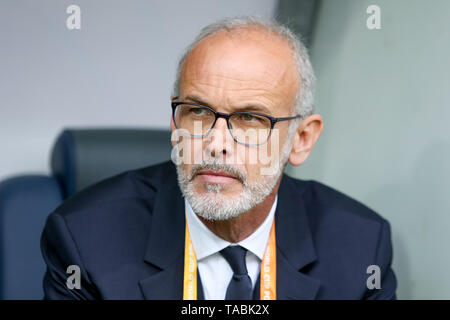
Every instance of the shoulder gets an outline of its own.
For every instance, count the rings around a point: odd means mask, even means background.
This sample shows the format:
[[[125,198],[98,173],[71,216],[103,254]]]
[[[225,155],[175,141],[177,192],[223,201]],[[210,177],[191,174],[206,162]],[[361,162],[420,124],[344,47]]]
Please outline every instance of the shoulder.
[[[285,175],[288,182],[296,191],[300,195],[299,199],[307,208],[308,215],[311,220],[327,218],[332,219],[337,219],[352,220],[356,222],[363,222],[378,224],[384,224],[386,221],[382,216],[366,205],[346,194],[318,181],[312,180],[301,180]]]
[[[311,180],[301,180],[288,177],[286,182],[298,195],[294,201],[298,201],[297,206],[304,209],[307,217],[308,226],[319,256],[326,256],[335,258],[340,257],[344,261],[349,259],[360,260],[365,256],[367,264],[376,255],[383,240],[387,238],[390,246],[390,223],[378,213],[359,201],[331,187],[319,182]]]
[[[66,200],[53,212],[61,215],[66,218],[70,218],[73,214],[85,211],[91,211],[100,212],[107,208],[127,205],[138,202],[145,202],[151,205],[154,199],[155,194],[164,182],[167,179],[174,174],[174,165],[170,162],[164,162],[159,164],[127,171],[98,182],[80,191]]]
[[[109,243],[111,250],[115,250],[126,243],[139,247],[143,244],[151,224],[153,209],[157,193],[164,184],[172,180],[171,184],[176,185],[176,171],[174,166],[170,161],[159,164],[125,172],[101,181],[84,189],[65,201],[48,216],[45,232],[58,232],[62,230],[71,236],[73,241],[78,243],[79,247],[85,247],[100,246],[98,252],[107,249],[105,243]]]
[[[366,205],[339,191],[320,182],[300,180],[288,177],[285,183],[290,186],[284,190],[290,190],[298,196],[290,197],[299,210],[295,210],[293,214],[303,212],[308,216],[306,220],[317,259],[315,263],[308,268],[311,276],[321,279],[324,288],[320,297],[325,299],[338,297],[342,299],[352,299],[365,297],[367,293],[366,281],[368,276],[368,266],[379,266],[385,280],[382,286],[387,288],[386,295],[390,296],[391,291],[395,292],[395,279],[391,270],[392,248],[390,226],[387,220]]]
[[[49,215],[41,237],[41,249],[49,270],[54,270],[47,274],[45,284],[49,293],[55,285],[60,289],[58,273],[65,271],[68,265],[78,265],[85,274],[85,279],[105,284],[111,282],[120,287],[126,285],[122,279],[128,277],[133,280],[126,283],[135,284],[145,271],[137,262],[142,262],[152,224],[153,209],[157,194],[163,188],[173,188],[176,184],[176,169],[172,163],[166,162],[161,164],[128,171],[99,182],[84,189],[65,201]],[[129,289],[131,293],[135,294],[135,287]],[[120,296],[125,293],[119,291],[115,296]],[[89,289],[89,284],[84,286]]]

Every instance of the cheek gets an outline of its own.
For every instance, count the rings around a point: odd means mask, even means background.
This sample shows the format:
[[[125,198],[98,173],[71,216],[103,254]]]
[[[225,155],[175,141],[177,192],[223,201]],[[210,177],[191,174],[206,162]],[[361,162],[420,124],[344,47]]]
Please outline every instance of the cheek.
[[[285,140],[285,133],[281,132],[273,131],[271,136],[268,142],[255,148],[249,150],[250,159],[254,160],[248,163],[247,164],[247,169],[249,173],[249,180],[253,182],[261,181],[262,176],[272,175],[277,173],[281,158],[283,150],[283,143]],[[283,133],[283,137],[279,136]]]
[[[287,132],[286,128],[282,128],[285,130],[282,130],[278,128],[273,128],[271,136],[268,142],[269,154],[271,155],[275,152],[281,153],[281,152],[283,145],[283,141],[285,141],[287,137]]]
[[[182,157],[183,165],[186,167],[190,167],[194,164],[200,164],[202,160],[203,150],[202,144],[202,140],[183,136],[179,144],[181,148],[180,154]]]
[[[261,162],[261,156],[260,147],[245,147],[242,151],[238,153],[241,159],[244,161],[243,164],[247,173],[247,178],[249,182],[255,182],[259,181],[259,178],[261,170],[260,170],[263,165]]]
[[[283,128],[283,130],[273,130],[271,137],[267,144],[266,149],[263,154],[266,154],[268,159],[270,159],[271,164],[277,163],[279,162],[283,152],[283,148],[284,148],[286,143],[288,143],[288,132],[287,128]]]
[[[190,174],[192,166],[188,164],[183,164],[182,167],[182,169],[187,178],[190,179]]]

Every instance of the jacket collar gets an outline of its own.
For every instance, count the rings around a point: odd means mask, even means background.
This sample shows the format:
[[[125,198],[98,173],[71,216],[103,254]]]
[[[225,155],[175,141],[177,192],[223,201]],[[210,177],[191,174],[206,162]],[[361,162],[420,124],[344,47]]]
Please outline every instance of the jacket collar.
[[[314,299],[318,292],[320,285],[320,281],[311,277],[301,270],[310,265],[317,260],[317,257],[309,224],[305,203],[306,199],[304,195],[306,190],[304,182],[296,183],[290,176],[284,175],[278,192],[279,198],[275,219],[277,250],[277,299],[285,300],[292,299],[300,300],[307,299]]]
[[[160,270],[162,270],[140,282],[140,287],[146,299],[181,299],[183,290],[185,224],[184,201],[178,183],[175,166],[170,162],[162,173],[161,180],[161,186],[158,190],[154,204],[152,221],[144,260]],[[278,194],[279,198],[275,215],[277,250],[277,299],[314,299],[318,291],[320,285],[319,281],[301,272],[301,269],[314,262],[317,258],[314,247],[305,208],[303,194],[304,184],[299,188],[289,176],[283,175]],[[159,288],[165,288],[163,292]],[[258,283],[257,290],[259,295]]]
[[[183,291],[184,253],[185,227],[184,201],[177,181],[177,176],[175,167],[170,161],[163,166],[164,169],[160,171],[159,181],[160,187],[158,188],[154,202],[151,225],[147,242],[147,246],[143,260],[159,270],[155,274],[140,281],[139,285],[146,300],[162,300],[182,299]]]
[[[179,256],[184,254],[185,226],[185,210],[184,201],[178,183],[175,166],[171,163],[168,164],[161,173],[161,185],[157,192],[153,209],[153,214],[147,249],[145,253],[144,260],[161,269],[165,269],[173,264]]]

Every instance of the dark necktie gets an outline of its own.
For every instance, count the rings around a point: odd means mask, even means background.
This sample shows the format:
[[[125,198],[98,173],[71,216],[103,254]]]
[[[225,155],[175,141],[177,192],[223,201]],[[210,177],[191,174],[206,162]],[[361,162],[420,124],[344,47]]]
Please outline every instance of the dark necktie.
[[[247,250],[240,246],[228,246],[228,247],[220,251],[222,255],[227,261],[231,267],[234,273],[232,278],[228,286],[225,298],[225,300],[251,300],[253,293],[251,280],[248,274],[246,263],[245,259]]]

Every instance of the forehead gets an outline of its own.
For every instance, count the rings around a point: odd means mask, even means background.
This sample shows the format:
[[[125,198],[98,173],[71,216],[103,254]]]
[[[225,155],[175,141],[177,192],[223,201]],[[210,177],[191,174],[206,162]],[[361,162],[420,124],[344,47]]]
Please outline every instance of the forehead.
[[[292,51],[287,41],[265,30],[257,29],[221,31],[204,39],[194,48],[186,59],[180,74],[180,91],[191,95],[193,90],[196,95],[207,96],[212,95],[211,99],[227,99],[231,104],[234,100],[251,99],[257,99],[271,103],[280,103],[280,100],[293,101],[296,95],[299,81],[296,66],[292,55]]]

